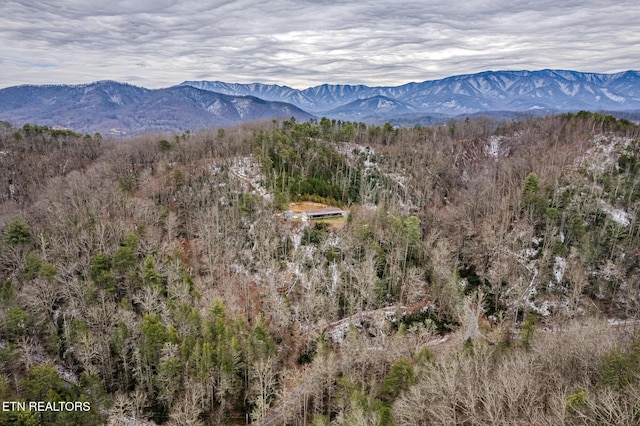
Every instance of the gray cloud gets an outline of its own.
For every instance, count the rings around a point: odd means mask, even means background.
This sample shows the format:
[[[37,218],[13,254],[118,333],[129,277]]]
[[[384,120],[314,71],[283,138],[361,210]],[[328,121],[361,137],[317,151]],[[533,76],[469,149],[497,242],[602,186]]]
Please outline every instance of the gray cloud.
[[[640,35],[630,23],[640,22],[640,6],[636,0],[608,1],[581,0],[503,1],[470,0],[385,2],[378,0],[347,1],[245,0],[230,1],[126,0],[95,1],[69,0],[7,1],[0,7],[0,87],[28,83],[78,83],[110,78],[150,87],[164,87],[189,79],[276,83],[301,88],[326,82],[351,84],[394,85],[492,69],[532,69],[551,68],[598,72],[612,72],[637,68],[637,59],[640,55]]]

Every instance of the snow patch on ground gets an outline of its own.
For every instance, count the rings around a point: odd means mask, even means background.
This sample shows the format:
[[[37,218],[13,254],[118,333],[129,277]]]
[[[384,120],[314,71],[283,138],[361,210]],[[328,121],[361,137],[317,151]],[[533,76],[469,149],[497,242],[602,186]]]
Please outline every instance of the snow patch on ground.
[[[406,176],[398,173],[388,173],[387,176],[396,183],[400,187],[404,189],[405,188],[406,180]]]
[[[379,166],[375,159],[375,150],[369,147],[351,143],[343,143],[335,145],[335,150],[351,161],[362,161],[363,168],[362,173],[363,181],[366,181],[366,177],[371,175],[378,176],[382,174],[397,184],[399,188],[406,189],[407,179],[403,173],[386,173],[381,171]],[[373,183],[365,190],[362,199],[363,205],[373,205],[371,194],[380,188],[381,183],[376,178]]]
[[[294,250],[297,250],[301,245],[302,238],[302,234],[301,232],[299,233],[294,233],[292,237],[293,244],[294,246]]]
[[[56,364],[55,367],[56,371],[61,378],[67,383],[78,384],[78,380],[76,376],[73,372],[66,368],[60,365]]]
[[[544,300],[539,307],[535,303],[531,302],[529,304],[530,308],[535,312],[540,315],[545,317],[551,315],[551,312],[550,308],[554,306],[554,305],[550,303],[551,302]]]
[[[358,330],[362,330],[367,326],[379,330],[383,330],[388,322],[393,321],[399,315],[401,316],[407,314],[408,308],[404,306],[392,306],[370,311],[361,312],[354,315],[329,324],[328,328],[328,332],[333,342],[339,344],[343,342],[351,326]]]
[[[525,248],[519,252],[520,256],[523,260],[527,260],[531,259],[538,254],[538,249],[530,248]]]
[[[604,93],[605,96],[614,101],[619,103],[623,103],[625,102],[625,98],[614,94],[609,92],[608,89],[604,88],[600,88],[601,92]]]
[[[244,119],[248,114],[250,105],[250,101],[242,99],[237,100],[233,101],[232,102],[241,119]]]
[[[395,103],[388,100],[381,99],[378,102],[377,108],[379,109],[386,110],[395,109],[396,106]]]
[[[501,156],[505,156],[506,152],[503,146],[503,142],[507,139],[503,136],[497,136],[493,135],[487,139],[487,143],[484,147],[484,153],[488,156],[497,159]]]
[[[339,271],[336,263],[331,263],[329,267],[331,271],[331,294],[336,294],[338,288],[338,284],[340,280],[340,273]]]
[[[364,157],[365,165],[369,165],[372,167],[378,167],[375,163],[371,162],[372,156],[376,155],[375,154],[375,150],[369,147],[353,143],[342,143],[334,145],[334,148],[337,152],[349,159],[354,160],[362,156]]]
[[[224,106],[223,105],[220,101],[216,100],[216,101],[206,108],[209,112],[215,115],[220,113],[222,110]]]
[[[566,95],[574,97],[579,91],[579,85],[572,85],[572,87],[568,84],[560,82],[559,84],[560,88],[560,90]]]
[[[632,319],[625,319],[627,320],[611,318],[607,320],[609,326],[615,327],[636,326],[640,324],[640,320]]]
[[[630,223],[630,214],[621,209],[617,209],[609,205],[604,201],[600,199],[599,201],[602,208],[611,218],[614,221],[624,226],[628,226]]]
[[[590,143],[593,146],[586,151],[582,159],[581,158],[576,166],[585,166],[590,172],[601,173],[605,172],[609,168],[615,165],[619,154],[625,152],[633,140],[632,138],[601,134],[594,136]]]
[[[610,260],[608,260],[606,264],[599,272],[599,276],[608,281],[614,281],[618,279],[620,275],[617,265]]]
[[[253,162],[251,157],[244,157],[235,159],[230,169],[235,176],[246,182],[248,182],[254,191],[267,200],[272,200],[272,195],[261,185],[266,179],[260,169],[260,164],[257,162]]]
[[[556,256],[553,268],[553,273],[557,284],[561,283],[565,273],[567,264],[566,259],[562,258],[563,257]]]

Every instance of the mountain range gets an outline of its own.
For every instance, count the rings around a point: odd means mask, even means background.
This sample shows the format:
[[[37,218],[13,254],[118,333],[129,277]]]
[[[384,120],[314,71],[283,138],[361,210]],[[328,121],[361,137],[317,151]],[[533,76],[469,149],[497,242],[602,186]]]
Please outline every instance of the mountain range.
[[[43,125],[58,126],[86,133],[98,132],[116,135],[122,135],[152,131],[178,131],[211,127],[222,127],[248,121],[278,117],[294,117],[299,120],[308,120],[313,116],[290,104],[279,102],[272,102],[249,96],[231,96],[202,90],[188,86],[177,86],[153,90],[111,81],[101,81],[95,83],[80,85],[45,85],[41,86],[23,85],[0,90],[0,119],[19,125],[29,122]]]
[[[86,133],[103,132],[114,134],[128,134],[149,131],[178,131],[208,127],[221,127],[253,120],[294,117],[300,121],[321,117],[370,123],[399,122],[405,124],[443,121],[452,117],[485,114],[531,113],[540,114],[580,110],[622,112],[640,111],[640,71],[629,71],[612,74],[601,74],[559,70],[535,71],[490,71],[396,86],[335,85],[325,84],[300,90],[285,86],[258,83],[248,84],[227,83],[216,81],[187,81],[172,87],[152,90],[118,82],[106,81],[80,85],[24,85],[0,89],[0,119],[19,125],[27,122],[53,126],[59,126]]]

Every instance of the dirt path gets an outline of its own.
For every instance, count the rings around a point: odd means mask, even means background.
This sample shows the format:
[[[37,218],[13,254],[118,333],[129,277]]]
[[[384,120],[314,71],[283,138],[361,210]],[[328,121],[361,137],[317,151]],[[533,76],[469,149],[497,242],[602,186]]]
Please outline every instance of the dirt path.
[[[325,204],[316,202],[306,201],[300,202],[290,203],[289,208],[293,213],[301,213],[305,211],[321,209],[332,207],[332,206]]]

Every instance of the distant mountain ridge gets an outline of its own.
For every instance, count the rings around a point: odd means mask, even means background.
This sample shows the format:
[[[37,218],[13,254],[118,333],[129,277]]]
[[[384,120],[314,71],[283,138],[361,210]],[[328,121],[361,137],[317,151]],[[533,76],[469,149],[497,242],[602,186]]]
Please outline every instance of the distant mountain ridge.
[[[293,117],[304,122],[314,116],[293,105],[280,102],[270,102],[251,96],[233,96],[201,90],[190,86],[176,86],[153,90],[111,81],[101,81],[96,83],[77,85],[45,85],[41,86],[25,85],[12,87],[0,90],[0,119],[19,125],[26,122],[54,126],[59,126],[86,133],[98,132],[117,135],[133,134],[150,131],[175,131],[232,125],[244,122],[279,117],[286,118]]]
[[[336,118],[360,121],[372,117],[376,114],[383,117],[394,117],[421,112],[416,108],[399,100],[380,95],[367,98],[355,100],[332,110],[326,112],[326,115]]]
[[[77,85],[24,85],[0,89],[0,119],[19,125],[27,122],[68,128],[87,133],[128,134],[149,131],[171,131],[226,126],[252,120],[294,117],[301,121],[324,116],[337,119],[373,123],[393,122],[405,125],[440,122],[451,117],[485,114],[495,116],[497,111],[502,116],[521,112],[539,114],[582,110],[616,112],[640,111],[640,71],[628,71],[611,74],[586,73],[562,70],[542,70],[538,71],[489,71],[396,86],[335,85],[325,84],[301,90],[285,86],[258,83],[244,84],[213,81],[186,81],[176,86],[154,90],[111,81]]]
[[[543,70],[539,71],[488,71],[479,73],[454,76],[439,80],[433,80],[396,86],[384,86],[378,87],[325,84],[301,90],[283,86],[259,84],[231,84],[214,81],[186,81],[181,84],[226,94],[238,94],[258,96],[266,100],[288,102],[317,115],[340,109],[350,103],[380,96],[400,102],[423,113],[453,115],[477,113],[484,111],[533,111],[538,110],[553,111],[592,110],[625,111],[640,109],[640,71],[629,71],[612,74],[585,73],[561,70]],[[374,115],[382,111],[374,109],[356,111],[358,116]]]

